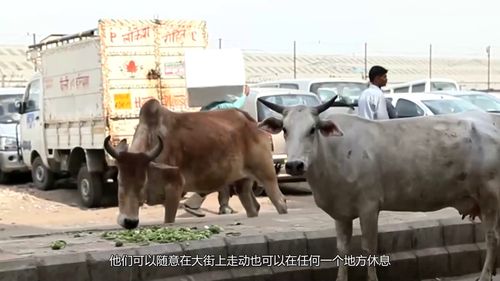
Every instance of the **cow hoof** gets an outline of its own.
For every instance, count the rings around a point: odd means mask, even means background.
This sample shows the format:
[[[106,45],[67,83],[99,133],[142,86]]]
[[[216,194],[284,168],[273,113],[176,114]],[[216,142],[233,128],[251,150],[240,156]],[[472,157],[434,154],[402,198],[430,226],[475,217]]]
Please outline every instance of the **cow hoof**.
[[[205,217],[205,213],[199,209],[193,209],[186,206],[184,206],[185,211],[195,216],[200,217]]]
[[[219,211],[219,215],[226,214],[231,214],[238,213],[230,207],[228,206],[222,206],[224,207],[220,207]]]

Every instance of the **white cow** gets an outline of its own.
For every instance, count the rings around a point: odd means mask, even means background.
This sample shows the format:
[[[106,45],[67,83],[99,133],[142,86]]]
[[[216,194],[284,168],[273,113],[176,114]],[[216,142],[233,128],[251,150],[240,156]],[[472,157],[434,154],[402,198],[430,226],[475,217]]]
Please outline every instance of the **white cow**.
[[[368,255],[375,255],[377,251],[378,217],[380,211],[433,211],[448,207],[454,207],[463,215],[480,216],[486,235],[487,253],[479,281],[489,281],[494,273],[495,253],[498,231],[500,188],[500,123],[500,119],[484,112],[472,112],[437,116],[373,121],[346,114],[331,114],[323,119],[318,115],[331,106],[336,97],[326,103],[315,107],[296,106],[286,108],[260,99],[266,106],[283,115],[283,120],[272,117],[262,121],[258,126],[274,135],[282,130],[286,140],[288,159],[285,170],[292,175],[305,175],[313,193],[316,204],[335,220],[337,235],[337,247],[340,255],[348,255],[352,231],[352,221],[359,217],[362,233],[362,250]],[[340,265],[337,280],[348,281],[348,272],[346,266]],[[378,280],[375,267],[369,266],[367,280]]]

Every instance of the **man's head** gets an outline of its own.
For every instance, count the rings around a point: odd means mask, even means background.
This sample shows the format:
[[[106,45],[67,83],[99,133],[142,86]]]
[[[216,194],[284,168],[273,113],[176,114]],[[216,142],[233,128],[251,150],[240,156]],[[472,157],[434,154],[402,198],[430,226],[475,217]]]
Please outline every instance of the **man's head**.
[[[119,209],[118,224],[127,229],[132,229],[137,227],[139,223],[139,209],[145,200],[146,194],[145,188],[148,170],[151,167],[161,169],[166,172],[171,171],[176,172],[179,168],[163,164],[152,162],[159,156],[163,149],[163,143],[160,137],[157,138],[157,142],[148,152],[129,152],[127,143],[125,139],[120,142],[116,148],[110,145],[110,135],[104,141],[105,151],[116,160],[118,171],[118,197]]]
[[[369,78],[371,83],[379,87],[384,87],[387,83],[387,74],[388,70],[381,66],[376,65],[371,68],[369,72]]]
[[[332,106],[337,97],[337,95],[329,101],[316,107],[307,107],[302,105],[291,107],[285,107],[263,100],[259,99],[264,105],[277,112],[283,115],[283,120],[273,117],[269,117],[258,124],[260,128],[272,134],[279,134],[282,130],[286,142],[287,160],[285,167],[287,173],[294,176],[298,176],[304,174],[307,170],[310,163],[310,158],[313,153],[315,148],[314,141],[320,134],[325,137],[335,136],[339,137],[343,136],[342,130],[331,120],[321,120],[318,115]]]

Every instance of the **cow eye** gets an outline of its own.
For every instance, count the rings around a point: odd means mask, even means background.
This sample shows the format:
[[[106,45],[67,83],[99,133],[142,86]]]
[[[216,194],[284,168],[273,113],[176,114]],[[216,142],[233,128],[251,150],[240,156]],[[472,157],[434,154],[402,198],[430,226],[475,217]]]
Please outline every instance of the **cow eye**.
[[[315,127],[312,127],[309,133],[310,133],[310,135],[314,134],[315,132]]]

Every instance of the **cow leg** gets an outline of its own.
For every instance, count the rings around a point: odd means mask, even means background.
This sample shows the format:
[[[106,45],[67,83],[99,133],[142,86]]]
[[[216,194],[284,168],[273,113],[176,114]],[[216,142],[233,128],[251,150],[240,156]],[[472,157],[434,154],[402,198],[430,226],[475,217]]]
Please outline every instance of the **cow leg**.
[[[366,256],[375,256],[377,253],[377,245],[378,223],[378,219],[379,213],[377,209],[371,208],[369,210],[360,215],[360,223],[362,234],[362,241],[361,246],[362,250]],[[375,265],[372,265],[367,267],[367,281],[378,281]]]
[[[497,226],[496,224],[498,219],[498,202],[497,198],[493,195],[488,194],[484,194],[480,201],[481,203],[481,215],[482,225],[485,233],[486,247],[486,256],[482,271],[478,281],[488,281],[492,280],[492,276],[494,271],[495,261],[497,242],[496,235],[495,231]]]
[[[254,194],[252,189],[253,185],[253,181],[250,179],[242,179],[235,183],[238,196],[242,204],[246,211],[247,217],[257,217],[260,209],[260,205],[257,201]]]
[[[183,189],[182,186],[178,185],[173,185],[166,187],[165,195],[164,210],[164,223],[174,223],[181,198],[182,198],[182,193]]]
[[[276,174],[274,169],[274,165],[271,158],[269,163],[263,162],[265,163],[260,162],[258,166],[254,169],[251,170],[255,171],[253,175],[258,182],[262,184],[265,190],[267,195],[277,210],[279,214],[287,214],[287,208],[285,196],[284,196],[279,187]]]
[[[335,220],[336,229],[337,235],[337,248],[339,256],[343,259],[346,258],[349,253],[350,249],[350,245],[352,236],[352,220],[343,221]],[[348,267],[342,261],[339,265],[337,277],[336,281],[348,281]]]
[[[231,214],[236,212],[229,206],[230,196],[231,198],[230,189],[233,186],[224,186],[224,187],[220,189],[218,193],[219,209],[219,214]]]

